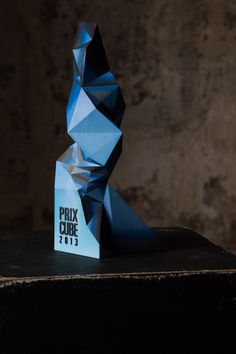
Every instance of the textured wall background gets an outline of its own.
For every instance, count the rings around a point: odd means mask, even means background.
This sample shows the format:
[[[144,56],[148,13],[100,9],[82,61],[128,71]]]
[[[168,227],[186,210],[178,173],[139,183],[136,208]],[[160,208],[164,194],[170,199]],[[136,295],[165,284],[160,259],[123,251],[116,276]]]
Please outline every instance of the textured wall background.
[[[190,226],[205,234],[214,241],[236,252],[236,0],[226,0],[83,0],[59,1],[55,0],[19,1],[1,1],[0,27],[1,38],[0,71],[0,113],[1,123],[0,196],[1,200],[0,219],[1,229],[47,229],[52,227],[53,205],[53,185],[55,161],[64,151],[70,142],[65,129],[65,110],[71,83],[71,50],[78,20],[91,20],[99,23],[111,67],[121,84],[127,105],[123,126],[124,136],[124,147],[123,154],[112,176],[112,183],[149,225],[168,226]]]

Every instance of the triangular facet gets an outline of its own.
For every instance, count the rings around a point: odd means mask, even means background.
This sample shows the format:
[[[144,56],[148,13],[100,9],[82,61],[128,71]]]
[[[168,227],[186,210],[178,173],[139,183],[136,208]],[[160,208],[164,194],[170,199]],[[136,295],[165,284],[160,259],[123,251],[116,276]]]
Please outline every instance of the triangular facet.
[[[116,250],[122,253],[127,252],[131,252],[157,250],[161,250],[163,246],[160,240],[156,234],[147,226],[115,191],[109,186],[107,186],[104,199],[104,206],[108,216],[109,224],[113,240]]]

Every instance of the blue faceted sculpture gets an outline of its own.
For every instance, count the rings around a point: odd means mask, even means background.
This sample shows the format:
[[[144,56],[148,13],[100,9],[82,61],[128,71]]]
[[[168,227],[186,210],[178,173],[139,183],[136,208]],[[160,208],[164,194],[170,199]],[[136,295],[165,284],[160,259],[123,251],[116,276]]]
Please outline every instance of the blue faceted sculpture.
[[[109,68],[99,30],[97,24],[84,22],[79,25],[73,50],[73,83],[66,111],[67,119],[67,130],[74,142],[56,162],[55,189],[55,226],[54,249],[61,251],[97,258],[109,256],[119,253],[158,249],[162,247],[156,234],[144,224],[142,220],[135,214],[115,191],[108,184],[108,180],[121,153],[122,147],[122,133],[120,126],[125,109],[125,103],[119,85]]]

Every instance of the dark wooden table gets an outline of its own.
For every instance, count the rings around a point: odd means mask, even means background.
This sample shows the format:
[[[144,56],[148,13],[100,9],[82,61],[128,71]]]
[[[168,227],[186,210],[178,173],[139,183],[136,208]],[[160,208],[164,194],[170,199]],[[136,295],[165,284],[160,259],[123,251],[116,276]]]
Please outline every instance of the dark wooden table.
[[[188,229],[156,229],[159,236],[165,243],[167,247],[166,251],[124,255],[117,257],[98,260],[53,251],[53,232],[17,233],[0,233],[0,353],[138,353],[236,353],[235,319],[236,311],[236,257],[216,246],[200,235]],[[17,351],[12,350],[17,343]]]

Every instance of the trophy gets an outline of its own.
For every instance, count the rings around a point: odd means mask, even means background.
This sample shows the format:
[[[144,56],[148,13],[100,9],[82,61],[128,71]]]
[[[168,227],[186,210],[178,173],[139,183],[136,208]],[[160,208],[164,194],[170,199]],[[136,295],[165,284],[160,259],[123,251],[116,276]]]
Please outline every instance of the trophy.
[[[109,68],[99,29],[97,24],[82,22],[78,28],[73,49],[73,82],[66,111],[68,133],[74,142],[56,162],[55,186],[54,223],[54,249],[60,251],[96,258],[108,257],[122,253],[158,250],[162,248],[161,242],[157,234],[144,223],[108,183],[109,178],[120,156],[122,149],[122,132],[120,128],[121,122],[125,109],[125,104],[120,87]]]

